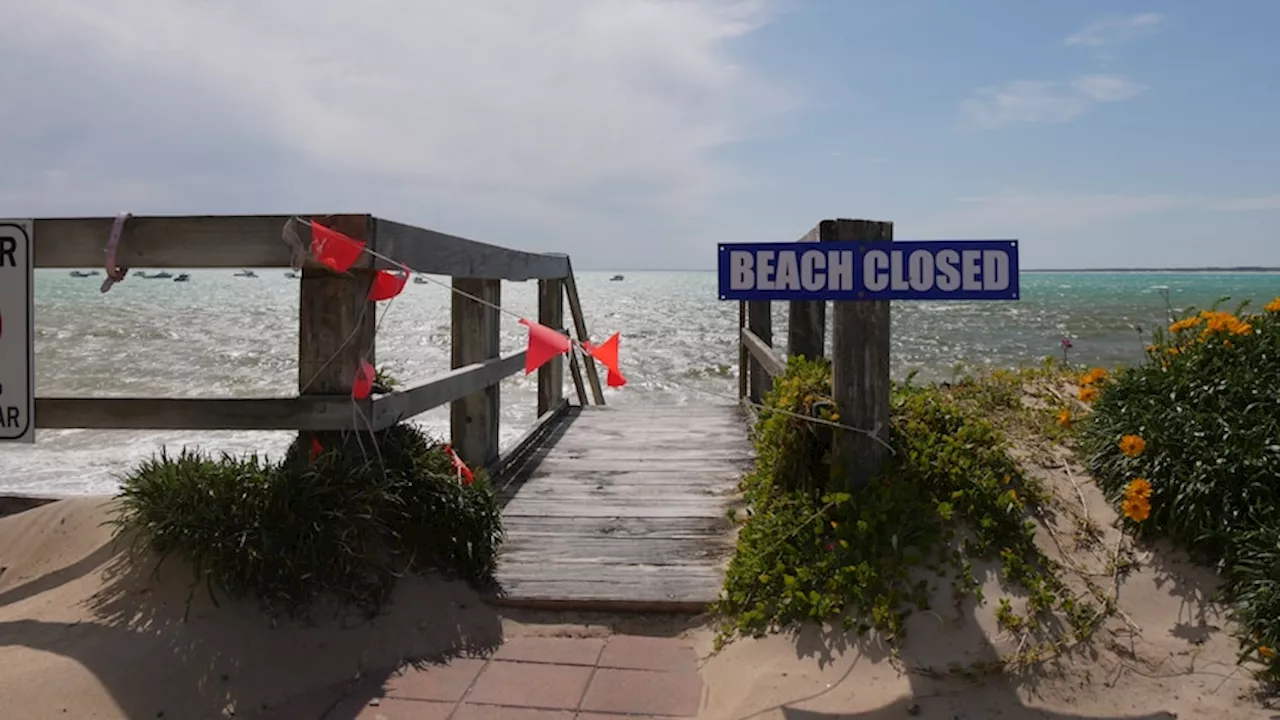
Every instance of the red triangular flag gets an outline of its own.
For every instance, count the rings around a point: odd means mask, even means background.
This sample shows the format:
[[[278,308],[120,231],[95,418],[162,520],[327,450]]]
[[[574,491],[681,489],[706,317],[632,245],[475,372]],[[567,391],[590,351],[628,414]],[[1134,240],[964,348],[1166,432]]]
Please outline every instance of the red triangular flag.
[[[608,369],[606,381],[609,387],[623,387],[628,380],[619,372],[619,348],[620,334],[616,333],[599,346],[594,346],[589,343],[582,344],[587,353],[604,365]]]
[[[456,452],[455,452],[450,444],[445,444],[444,449],[449,456],[457,477],[466,485],[471,485],[474,481],[474,477],[472,472]]]
[[[344,234],[312,221],[311,226],[312,231],[311,250],[316,260],[329,269],[339,273],[346,272],[359,258],[365,247],[365,243],[349,237]]]
[[[570,348],[570,341],[568,337],[559,333],[552,329],[525,319],[521,319],[520,323],[528,327],[529,331],[525,369],[526,375],[531,373],[556,356],[568,352]]]
[[[372,387],[376,376],[376,372],[372,365],[366,360],[362,360],[359,368],[353,381],[352,390],[352,397],[357,400],[363,400],[369,397],[372,391]]]
[[[402,266],[400,270],[395,272],[383,270],[377,271],[368,295],[368,299],[373,302],[377,302],[391,299],[399,295],[406,285],[410,271]]]
[[[314,462],[323,452],[323,446],[317,438],[313,436],[311,439],[311,447],[309,457],[309,461]]]

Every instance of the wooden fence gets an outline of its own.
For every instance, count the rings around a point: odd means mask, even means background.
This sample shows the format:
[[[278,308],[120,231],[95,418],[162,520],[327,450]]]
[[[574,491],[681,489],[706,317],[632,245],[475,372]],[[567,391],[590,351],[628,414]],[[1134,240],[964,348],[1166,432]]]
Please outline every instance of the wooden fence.
[[[840,468],[852,488],[864,485],[881,467],[887,455],[890,427],[890,314],[888,301],[840,301],[831,303],[833,399],[840,414],[840,423],[866,432],[838,431],[833,436],[833,464]],[[773,345],[771,301],[740,301],[739,384],[739,399],[759,404],[772,386],[772,379],[785,373],[785,356],[826,357],[827,302],[793,301],[789,303],[786,356],[778,354]],[[892,242],[892,222],[840,219],[822,221],[798,241],[803,242],[861,241]]]
[[[374,363],[376,311],[367,296],[377,269],[397,269],[397,265],[365,253],[348,273],[338,275],[308,261],[301,271],[297,395],[274,398],[119,398],[36,397],[37,428],[292,430],[315,432],[369,429],[352,409],[352,384],[363,359]],[[451,371],[418,385],[357,402],[363,415],[376,431],[448,403],[451,407],[450,440],[465,462],[497,472],[533,445],[550,422],[565,411],[563,355],[538,369],[537,424],[504,454],[499,446],[500,381],[524,369],[525,351],[500,355],[499,311],[454,292],[452,296]],[[367,215],[304,215],[366,244],[368,249],[425,274],[451,276],[453,288],[499,306],[501,281],[538,281],[538,323],[563,331],[565,297],[578,339],[589,339],[570,259],[567,255],[530,253],[448,235]],[[292,216],[189,216],[185,217],[132,217],[126,221],[117,250],[117,265],[129,268],[289,268],[293,252],[281,233]],[[33,238],[36,268],[102,267],[114,218],[35,219]],[[584,355],[585,373],[592,399],[600,406],[605,400],[593,359]],[[577,355],[570,352],[569,363],[579,404],[589,404]]]

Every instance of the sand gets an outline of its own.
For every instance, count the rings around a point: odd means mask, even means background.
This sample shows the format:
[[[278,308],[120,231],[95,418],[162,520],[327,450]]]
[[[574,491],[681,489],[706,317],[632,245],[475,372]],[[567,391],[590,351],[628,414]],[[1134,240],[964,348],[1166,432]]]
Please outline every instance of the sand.
[[[1042,532],[1042,544],[1073,569],[1071,583],[1085,593],[1088,578],[1098,591],[1114,595],[1123,615],[1112,619],[1087,645],[1012,673],[946,675],[952,661],[970,667],[1016,650],[1021,641],[996,629],[994,602],[956,606],[940,597],[934,611],[913,615],[901,657],[893,658],[881,643],[811,626],[799,633],[736,641],[717,654],[712,652],[713,631],[697,619],[588,616],[576,614],[498,613],[463,585],[432,578],[409,578],[400,584],[388,612],[371,623],[356,615],[319,611],[314,625],[272,621],[247,604],[211,603],[202,590],[191,596],[190,571],[174,558],[158,574],[111,541],[110,500],[99,498],[63,500],[0,520],[0,693],[4,718],[195,718],[252,717],[257,711],[366,674],[389,672],[409,660],[433,661],[492,650],[506,637],[525,635],[598,635],[616,632],[687,637],[701,655],[705,689],[702,716],[708,720],[878,718],[1275,718],[1256,700],[1248,669],[1237,666],[1228,622],[1211,600],[1215,576],[1160,545],[1132,550],[1115,527],[1115,514],[1078,467],[1027,460],[1058,497],[1058,513]],[[1085,516],[1101,531],[1092,543],[1076,544],[1072,534]],[[1117,549],[1133,563],[1133,570],[1117,579],[1107,560]],[[988,598],[1003,594],[994,572],[984,570]]]

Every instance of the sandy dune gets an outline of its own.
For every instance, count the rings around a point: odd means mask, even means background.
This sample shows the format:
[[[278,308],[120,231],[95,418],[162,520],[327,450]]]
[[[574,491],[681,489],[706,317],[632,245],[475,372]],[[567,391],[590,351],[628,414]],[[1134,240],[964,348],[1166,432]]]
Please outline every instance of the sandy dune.
[[[140,563],[111,542],[110,502],[104,499],[63,500],[0,520],[0,693],[7,718],[190,718],[253,717],[259,710],[366,674],[389,673],[409,659],[433,661],[489,649],[513,635],[589,635],[617,632],[688,636],[703,657],[704,715],[708,720],[878,718],[1182,718],[1277,718],[1254,701],[1248,669],[1237,667],[1226,620],[1208,598],[1215,584],[1211,574],[1161,547],[1132,550],[1114,527],[1114,514],[1093,486],[1063,466],[1036,470],[1059,498],[1061,509],[1042,531],[1044,545],[1072,568],[1072,587],[1114,594],[1121,611],[1089,644],[1019,672],[996,675],[947,675],[950,664],[992,663],[1022,642],[996,629],[994,603],[954,605],[940,594],[934,611],[914,614],[900,659],[875,642],[810,628],[800,633],[734,642],[717,655],[711,652],[713,633],[706,626],[669,619],[589,617],[563,614],[496,613],[461,584],[418,578],[402,581],[389,612],[370,624],[358,616],[318,610],[316,624],[275,623],[245,604],[211,603],[203,589],[192,594],[189,570],[173,558],[153,577],[154,560]],[[1072,540],[1072,530],[1086,514],[1103,532],[1085,548]],[[1132,563],[1132,571],[1118,577],[1108,559],[1118,550]],[[985,570],[988,598],[1002,595],[995,573]]]

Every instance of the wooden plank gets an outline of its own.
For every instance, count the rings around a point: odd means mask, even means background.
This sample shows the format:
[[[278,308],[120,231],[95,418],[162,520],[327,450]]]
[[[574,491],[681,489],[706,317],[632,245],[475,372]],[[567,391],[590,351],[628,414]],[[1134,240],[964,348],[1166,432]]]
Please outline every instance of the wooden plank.
[[[505,506],[502,513],[504,517],[652,517],[656,518],[725,517],[727,504],[720,498],[708,498],[692,500],[674,500],[660,504],[650,502],[640,505],[627,499],[611,501],[595,500],[579,503],[565,503],[556,498],[532,497],[517,493],[515,498]]]
[[[749,352],[744,344],[739,340],[738,347],[738,364],[737,368],[738,386],[738,396],[740,402],[748,396],[748,381],[749,373],[748,364],[750,359]],[[739,313],[738,321],[739,337],[747,327],[747,307],[745,301],[739,301],[738,306]]]
[[[537,372],[538,384],[537,409],[539,416],[556,405],[563,397],[564,359],[561,355],[553,358],[540,367]],[[541,279],[538,283],[538,322],[547,327],[560,331],[563,325],[563,281],[558,279]]]
[[[523,281],[533,279],[564,278],[569,272],[567,256],[526,252],[480,242],[399,223],[381,218],[373,218],[373,231],[379,252],[409,266],[419,272],[445,276]],[[395,265],[378,260],[378,268],[393,269]]]
[[[833,466],[850,489],[861,488],[879,471],[887,457],[887,444],[890,434],[890,304],[886,301],[841,301],[833,304],[833,395],[842,423],[868,432],[841,431],[834,434],[832,454]],[[831,228],[823,231],[835,239],[847,241],[892,242],[893,226],[890,222],[843,220],[822,221]]]
[[[453,279],[451,330],[451,365],[455,369],[497,361],[494,372],[477,372],[467,376],[473,380],[482,378],[485,384],[452,401],[450,409],[450,434],[452,445],[464,462],[473,467],[487,466],[499,456],[500,383],[501,377],[494,377],[499,369],[513,369],[514,363],[503,365],[500,358],[500,329],[498,308],[501,302],[501,280],[492,279],[458,278]]]
[[[503,520],[508,537],[525,536],[561,536],[588,540],[609,537],[638,539],[726,538],[733,528],[726,517],[581,517],[536,517],[512,516]]]
[[[134,216],[125,223],[117,249],[118,265],[131,268],[198,268],[290,267],[291,251],[282,238],[283,227],[291,215],[256,215],[250,216]],[[105,264],[105,248],[114,221],[113,217],[36,219],[34,231],[36,266],[42,268],[68,268],[101,267]]]
[[[766,346],[772,347],[772,321],[770,301],[747,301],[747,329]],[[750,352],[751,360],[748,364],[749,372],[748,398],[755,403],[760,403],[772,387],[772,379],[762,362],[757,358],[755,352]]]
[[[801,356],[812,360],[824,356],[826,316],[826,301],[790,301],[788,309],[788,319],[787,356]],[[835,238],[823,235],[823,228],[830,227],[820,223],[801,238],[798,242],[830,242]]]
[[[565,288],[571,315],[579,342],[586,342],[590,339],[576,284],[576,280],[569,257],[565,255],[568,272],[565,278]],[[583,359],[587,376],[596,405],[601,406],[605,405],[605,400],[594,358],[586,354]],[[581,404],[586,405],[585,400]]]
[[[554,433],[564,420],[564,416],[573,410],[566,400],[562,400],[560,404],[538,417],[526,432],[507,448],[503,450],[498,459],[486,468],[491,476],[499,486],[510,482],[513,474],[519,473],[526,464],[541,458],[539,445],[554,438]]]
[[[776,377],[785,374],[786,368],[786,363],[764,340],[758,337],[750,329],[742,329],[741,334],[741,341],[743,346],[747,348],[755,362],[770,377]]]
[[[742,478],[741,468],[723,464],[708,465],[708,470],[693,473],[677,467],[659,467],[655,469],[646,469],[632,467],[593,471],[577,469],[578,463],[565,463],[559,471],[553,463],[535,469],[531,477],[539,480],[539,484],[584,483],[612,485],[643,486],[658,486],[671,485],[676,486],[734,484]]]
[[[525,359],[525,350],[454,369],[420,385],[378,398],[375,403],[375,427],[383,428],[464,397],[523,370]]]
[[[576,350],[571,348],[569,355],[569,366],[575,392],[577,396],[579,405],[584,407],[588,405],[588,399],[586,392],[582,373],[578,359],[579,354]],[[589,356],[584,356],[585,359],[590,359]]]
[[[669,539],[601,538],[586,544],[581,538],[546,538],[535,536],[514,536],[507,539],[502,548],[502,560],[509,564],[532,564],[555,563],[574,564],[591,563],[603,565],[656,565],[672,567],[689,566],[715,566],[732,555],[734,544],[727,538],[713,545],[701,538]]]
[[[521,564],[501,567],[496,576],[503,592],[492,601],[503,606],[549,609],[560,609],[673,612],[700,613],[719,596],[724,575],[718,568],[693,566],[677,567],[654,565],[601,566],[588,564],[559,563],[551,564],[542,563],[536,566]]]
[[[754,467],[754,457],[733,460],[719,459],[703,459],[682,457],[664,458],[649,457],[627,463],[625,468],[607,458],[568,458],[555,456],[544,452],[537,458],[534,472],[538,474],[559,474],[577,472],[613,472],[622,470],[648,473],[657,472],[684,473],[689,476],[699,476],[724,472],[747,473]]]
[[[244,430],[291,430],[318,431],[365,429],[353,409],[353,400],[348,396],[312,396],[297,398],[36,398],[36,422],[38,428],[49,429]],[[371,404],[366,401],[358,405],[368,418]]]

